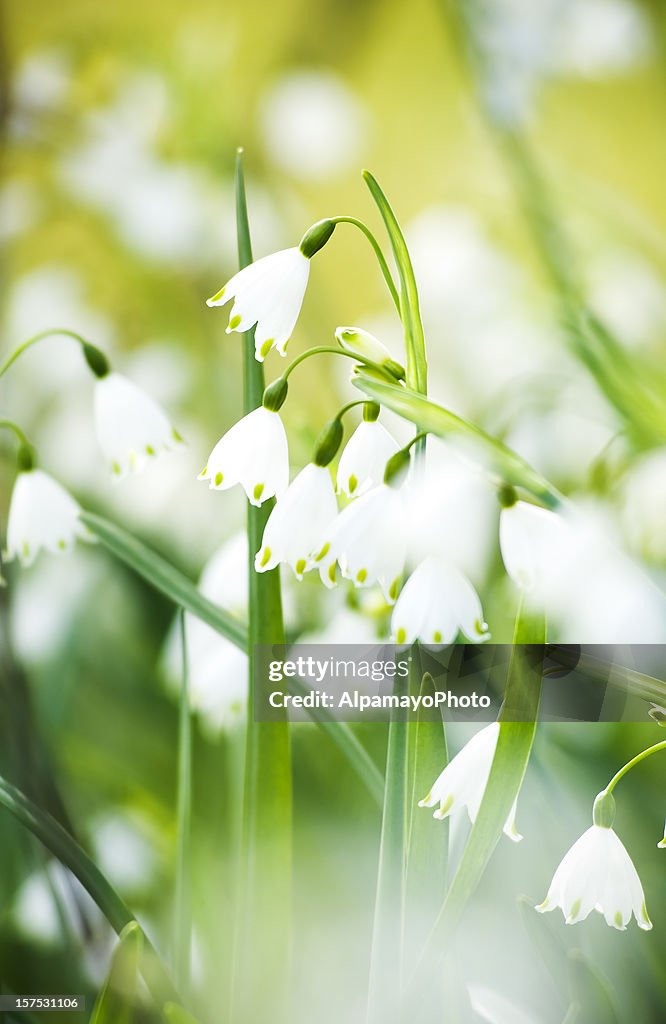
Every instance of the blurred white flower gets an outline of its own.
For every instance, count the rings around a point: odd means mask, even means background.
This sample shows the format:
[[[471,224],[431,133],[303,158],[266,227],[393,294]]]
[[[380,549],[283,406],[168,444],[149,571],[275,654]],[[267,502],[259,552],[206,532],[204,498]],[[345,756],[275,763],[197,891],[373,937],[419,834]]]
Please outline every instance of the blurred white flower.
[[[279,79],[271,88],[263,100],[261,111],[261,125],[267,151],[273,162],[288,173],[301,180],[324,180],[334,176],[357,162],[360,147],[367,130],[367,117],[356,95],[336,75],[319,71],[297,71]]]
[[[382,424],[377,421],[369,421],[363,420],[356,428],[342,451],[337,470],[337,488],[339,493],[343,493],[349,497],[356,497],[366,492],[370,487],[380,485],[383,481],[385,467],[388,460],[399,448],[398,444]]]
[[[114,474],[120,478],[130,471],[139,471],[147,461],[165,451],[173,450],[183,440],[162,409],[152,397],[123,375],[113,372],[95,380],[94,417],[98,443]]]
[[[304,255],[298,246],[267,255],[241,270],[219,291],[206,301],[209,307],[221,306],[234,299],[226,332],[248,332],[256,323],[255,342],[255,357],[261,362],[274,346],[283,357],[301,309],[309,277],[310,259]]]
[[[660,337],[666,326],[666,291],[660,277],[650,265],[637,254],[630,250],[604,250],[594,261],[589,272],[589,302],[605,322],[627,346],[640,345]]]
[[[331,578],[334,579],[334,560],[338,561],[343,576],[352,580],[355,586],[364,587],[379,583],[387,601],[392,602],[396,599],[405,562],[406,546],[406,531],[404,519],[404,503],[401,490],[392,486],[381,484],[355,500],[340,513],[334,523],[326,540],[330,544],[331,568]]]
[[[48,860],[43,870],[32,873],[25,880],[18,891],[12,912],[18,931],[30,939],[45,945],[57,945],[68,939],[62,924],[83,942],[81,910],[85,910],[85,918],[96,930],[102,922],[102,916],[96,905],[76,877],[55,860]]]
[[[630,468],[622,483],[622,522],[631,549],[648,560],[660,564],[666,563],[666,495],[666,447],[644,454]]]
[[[562,7],[561,16],[552,40],[552,61],[558,71],[592,77],[598,77],[624,73],[632,69],[649,55],[652,48],[651,30],[645,15],[638,5],[627,0],[569,0]]]
[[[313,568],[318,568],[323,582],[327,585],[332,585],[329,575],[331,561],[326,543],[326,534],[337,514],[337,504],[329,468],[310,463],[298,474],[272,509],[264,530],[261,549],[255,555],[255,570],[261,572],[271,570],[281,563],[289,564],[298,579],[302,579],[304,573]]]
[[[247,654],[193,615],[185,614],[185,624],[190,706],[199,714],[203,727],[212,734],[232,730],[245,720],[248,682],[248,661]],[[245,616],[247,605],[248,548],[246,533],[240,532],[226,541],[204,566],[199,583],[199,589],[202,594],[236,616]],[[182,642],[180,621],[176,619],[167,639],[164,654],[164,667],[171,691],[177,694],[182,680]]]
[[[447,765],[437,779],[428,795],[418,803],[420,807],[431,807],[439,805],[433,816],[439,819],[458,816],[466,809],[470,822],[475,822],[488,780],[499,736],[500,725],[496,722],[481,729],[472,738]],[[503,829],[510,839],[517,842],[522,838],[515,828],[516,802],[515,800]]]
[[[545,900],[536,909],[540,912],[547,912],[560,906],[567,924],[573,924],[586,918],[593,909],[604,915],[608,925],[624,931],[633,913],[640,928],[650,930],[652,925],[647,914],[643,889],[634,865],[624,846],[612,828],[592,825],[569,850],[556,870]]]
[[[225,490],[241,483],[251,504],[259,506],[264,501],[274,496],[278,497],[287,489],[289,478],[288,444],[284,427],[278,413],[259,407],[245,416],[224,434],[211,453],[206,466],[199,476],[200,480],[210,480],[210,489]]]
[[[502,509],[500,516],[499,537],[502,556],[507,573],[517,585],[528,591],[540,586],[544,581],[550,568],[559,555],[563,529],[561,517],[556,513],[527,502],[519,501],[509,507]]]
[[[452,643],[460,631],[469,641],[478,643],[488,640],[490,636],[478,595],[469,580],[457,569],[440,557],[431,556],[422,561],[406,582],[398,598],[393,611],[391,623],[392,636],[398,644],[411,644],[418,640],[425,644],[444,645]]]
[[[80,507],[70,494],[48,474],[38,468],[19,472],[13,491],[8,516],[6,561],[17,557],[22,565],[30,566],[41,548],[54,553],[69,551],[77,538],[92,541],[90,533],[79,520]]]
[[[156,858],[155,851],[143,832],[133,822],[130,815],[124,811],[120,813],[108,813],[92,823],[92,838],[95,854],[96,862],[109,880],[124,894],[137,894],[150,885],[156,873]]]

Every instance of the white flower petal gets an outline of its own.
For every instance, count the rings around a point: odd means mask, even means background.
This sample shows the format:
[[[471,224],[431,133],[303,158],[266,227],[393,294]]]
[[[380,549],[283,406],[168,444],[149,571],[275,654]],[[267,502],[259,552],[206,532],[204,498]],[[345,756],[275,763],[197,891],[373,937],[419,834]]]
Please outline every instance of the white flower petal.
[[[259,407],[239,420],[216,444],[199,479],[209,480],[211,489],[224,490],[241,483],[251,503],[258,506],[271,497],[280,495],[287,489],[289,473],[287,436],[278,413]]]
[[[289,564],[299,580],[308,570],[317,566],[328,553],[324,551],[326,534],[337,513],[337,505],[329,468],[309,464],[299,473],[272,510],[265,528],[260,551],[256,554],[255,569],[260,572],[270,570],[280,563]]]
[[[144,391],[123,375],[114,372],[96,380],[94,402],[94,420],[98,442],[115,475],[121,477],[129,470],[138,470],[150,459],[165,451],[173,450],[181,442],[181,438],[159,405]]]
[[[410,644],[418,640],[425,644],[439,645],[452,643],[460,631],[472,642],[483,642],[489,638],[478,595],[469,581],[461,572],[438,556],[429,556],[423,560],[407,581],[397,601],[392,618],[392,635],[398,644]]]
[[[257,359],[262,361],[269,350],[275,346],[283,356],[300,313],[309,277],[310,260],[296,246],[267,256],[242,269],[214,296],[206,302],[210,306],[221,306],[234,298],[227,331],[246,332],[256,324],[255,346]]]
[[[69,550],[77,539],[92,540],[91,536],[79,519],[80,507],[72,497],[59,483],[39,468],[19,473],[13,490],[8,517],[6,560],[17,557],[23,566],[31,565],[41,548],[56,553]]]
[[[343,576],[352,580],[357,587],[365,587],[379,582],[387,601],[392,602],[396,598],[405,562],[405,530],[402,495],[399,489],[383,484],[369,491],[351,504],[340,513],[332,527],[329,538],[331,556],[338,561]]]
[[[351,497],[357,497],[366,492],[370,487],[380,485],[383,481],[386,464],[392,455],[398,450],[399,446],[388,431],[377,421],[361,421],[347,443],[340,457],[337,473],[337,487],[339,492]]]
[[[502,510],[500,517],[500,547],[506,571],[516,584],[527,590],[531,590],[541,584],[547,574],[549,565],[558,557],[563,525],[561,517],[555,513],[527,502],[518,501],[513,505]]]

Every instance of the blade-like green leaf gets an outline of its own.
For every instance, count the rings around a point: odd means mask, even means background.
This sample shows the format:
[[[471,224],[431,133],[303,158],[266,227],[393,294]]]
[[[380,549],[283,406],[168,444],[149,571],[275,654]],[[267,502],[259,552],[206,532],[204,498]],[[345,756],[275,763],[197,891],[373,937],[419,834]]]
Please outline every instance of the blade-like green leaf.
[[[199,1022],[180,1005],[173,1003],[166,1003],[163,1009],[164,1018],[167,1024],[199,1024]]]
[[[545,646],[545,620],[528,616],[521,605],[517,616],[513,650],[509,667],[505,699],[499,716],[500,730],[492,766],[480,808],[456,872],[409,988],[412,995],[422,983],[429,966],[444,954],[458,926],[464,909],[481,879],[500,837],[511,808],[519,793],[526,770],[534,739],[542,681],[542,669]]]
[[[572,950],[569,955],[572,1000],[580,1007],[580,1020],[585,1021],[602,1021],[606,1024],[618,1024],[620,1018],[614,995],[609,985],[586,955],[581,950]]]
[[[118,525],[90,512],[82,512],[81,518],[85,525],[110,552],[178,606],[185,608],[242,650],[247,650],[248,636],[246,626],[202,595],[194,583],[162,557]],[[335,721],[324,709],[308,709],[308,713],[336,745],[368,790],[374,801],[380,806],[383,798],[383,776],[347,723]],[[291,680],[294,692],[299,692],[297,681]]]
[[[109,972],[92,1013],[90,1024],[132,1024],[136,1019],[135,1013],[143,935],[137,922],[131,922],[123,930],[113,954]]]
[[[72,872],[92,898],[118,935],[130,924],[138,925],[133,915],[102,873],[79,845],[53,817],[39,808],[15,787],[0,776],[0,805],[5,807],[17,820],[38,838],[56,859]],[[144,935],[145,952],[143,974],[156,999],[177,999],[178,995],[155,950]]]
[[[477,459],[498,484],[509,484],[528,493],[539,502],[550,508],[558,506],[563,499],[556,489],[515,452],[474,425],[459,417],[450,411],[407,388],[373,379],[361,373],[354,377],[353,382],[362,391],[381,404],[428,432],[444,439],[452,438],[462,444],[472,457]]]

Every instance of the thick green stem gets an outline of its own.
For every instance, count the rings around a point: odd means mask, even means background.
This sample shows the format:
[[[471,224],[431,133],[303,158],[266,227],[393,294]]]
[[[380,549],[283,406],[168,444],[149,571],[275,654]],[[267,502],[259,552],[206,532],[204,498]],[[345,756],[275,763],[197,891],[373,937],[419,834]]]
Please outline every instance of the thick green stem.
[[[186,622],[185,612],[181,609],[179,616],[180,620],[182,663],[182,679],[179,706],[178,766],[177,812],[177,848],[174,929],[174,964],[176,983],[183,996],[188,999],[190,978],[192,919],[191,913],[190,833],[191,829],[191,717],[189,697],[189,671]]]
[[[240,891],[237,912],[237,936],[232,996],[232,1018],[240,1020],[263,1019],[270,1010],[272,1020],[286,1020],[290,957],[292,781],[289,727],[286,714],[282,721],[258,722],[254,720],[254,682],[264,668],[261,651],[284,641],[279,568],[259,575],[254,569],[254,553],[260,549],[263,532],[274,501],[268,501],[258,508],[248,504],[247,522],[248,536],[249,613],[248,632],[249,679]],[[244,410],[246,414],[261,405],[264,388],[263,366],[255,359],[254,330],[244,334]],[[241,268],[252,262],[252,256],[241,151],[236,162],[236,203],[239,261]]]

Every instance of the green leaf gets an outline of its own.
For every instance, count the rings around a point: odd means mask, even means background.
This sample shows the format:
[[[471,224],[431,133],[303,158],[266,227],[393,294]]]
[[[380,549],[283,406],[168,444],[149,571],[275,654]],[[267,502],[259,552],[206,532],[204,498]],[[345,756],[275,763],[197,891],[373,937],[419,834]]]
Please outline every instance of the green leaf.
[[[199,1024],[199,1022],[180,1005],[173,1003],[166,1003],[163,1009],[163,1014],[167,1024]]]
[[[620,1020],[614,996],[609,985],[586,955],[581,950],[572,950],[569,955],[572,1000],[579,1008],[580,1020],[585,1021],[602,1021],[606,1024],[617,1024]]]
[[[118,525],[90,512],[84,511],[80,515],[81,521],[113,555],[128,565],[154,587],[168,597],[178,606],[190,612],[242,649],[247,649],[247,631],[243,623],[203,596],[192,582],[165,559]]]
[[[81,519],[85,525],[112,554],[140,575],[157,590],[179,606],[192,613],[242,650],[248,650],[248,633],[244,624],[203,596],[192,581],[163,558],[120,526],[90,512],[82,512]],[[368,790],[373,800],[381,806],[383,795],[383,776],[347,723],[336,721],[322,709],[308,709],[308,713],[336,745]],[[299,693],[297,681],[292,680],[290,688]]]
[[[191,709],[190,711],[187,636],[185,613],[182,609],[179,613],[179,621],[181,640],[182,675],[179,703],[177,794],[177,853],[175,878],[173,956],[174,971],[177,985],[184,997],[188,997],[190,986],[191,947],[192,937],[190,844],[191,832],[192,766]]]
[[[362,391],[378,402],[416,425],[421,429],[444,439],[452,438],[461,443],[495,480],[498,485],[508,484],[526,492],[539,502],[549,508],[555,508],[563,501],[562,497],[553,486],[516,453],[481,429],[410,389],[373,379],[363,374],[358,374],[353,379],[354,384]]]
[[[456,872],[410,985],[412,993],[423,984],[433,960],[438,960],[446,951],[461,919],[464,909],[477,887],[499,840],[511,808],[519,793],[526,770],[534,739],[542,681],[542,669],[545,650],[545,622],[543,618],[531,618],[521,605],[518,612],[511,660],[509,666],[505,698],[499,717],[500,727],[496,750],[480,808]]]
[[[89,894],[116,932],[120,934],[128,924],[138,925],[133,915],[99,869],[80,846],[51,815],[41,810],[19,790],[0,775],[0,805],[5,807],[19,822],[36,836],[58,861],[72,872]],[[145,955],[143,974],[155,998],[161,1001],[165,998],[177,999],[177,993],[157,954],[144,936]]]
[[[417,285],[409,252],[404,236],[397,219],[386,197],[378,183],[370,172],[364,170],[363,177],[380,212],[387,231],[400,278],[400,313],[405,333],[405,341],[407,361],[407,384],[418,393],[426,394],[427,389],[427,366],[424,333],[421,317]]]
[[[123,930],[113,954],[109,972],[91,1016],[90,1024],[131,1024],[136,1020],[135,1012],[139,973],[143,942],[143,935],[137,922],[131,922]]]

